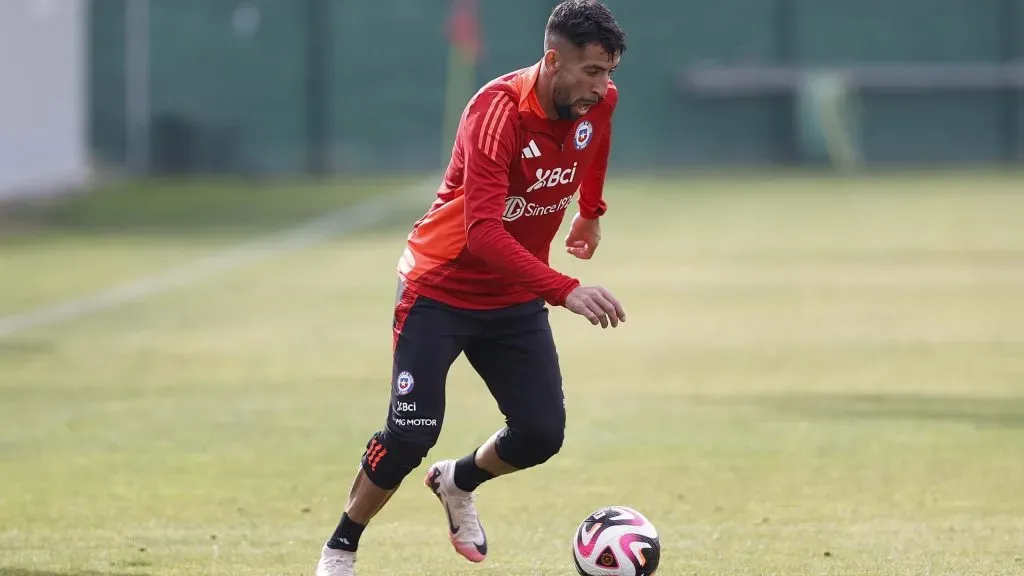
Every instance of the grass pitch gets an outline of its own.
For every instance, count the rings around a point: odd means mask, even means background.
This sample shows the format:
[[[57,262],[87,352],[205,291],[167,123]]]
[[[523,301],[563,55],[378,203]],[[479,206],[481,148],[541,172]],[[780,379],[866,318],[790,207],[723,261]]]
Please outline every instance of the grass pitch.
[[[609,181],[604,241],[592,262],[578,262],[555,248],[554,266],[610,288],[624,302],[629,320],[618,329],[601,330],[564,311],[552,314],[565,377],[569,423],[563,452],[541,468],[493,481],[481,488],[479,504],[492,546],[486,564],[470,566],[450,550],[443,511],[419,481],[427,462],[415,472],[362,538],[359,567],[362,575],[572,575],[569,540],[577,524],[593,509],[618,502],[646,513],[662,532],[662,575],[1024,575],[1024,180],[971,175],[949,177],[662,179]],[[395,264],[409,224],[431,200],[427,187],[421,204],[400,209],[394,227],[334,241],[240,269],[153,298],[0,339],[0,574],[7,576],[311,575],[322,544],[336,522],[362,447],[386,416]],[[392,180],[308,188],[165,184],[69,200],[44,208],[0,211],[0,317],[150,274],[396,185]],[[499,428],[502,416],[463,358],[452,368],[443,436],[429,459],[462,455]]]

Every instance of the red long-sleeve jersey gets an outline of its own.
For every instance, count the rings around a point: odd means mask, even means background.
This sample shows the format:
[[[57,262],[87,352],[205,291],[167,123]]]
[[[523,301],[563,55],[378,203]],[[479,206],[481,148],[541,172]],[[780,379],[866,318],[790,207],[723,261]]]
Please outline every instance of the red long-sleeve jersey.
[[[540,71],[540,64],[492,79],[470,100],[462,116],[451,158],[435,200],[424,216],[415,223],[398,266],[398,274],[408,290],[461,308],[488,309],[518,304],[540,297],[552,305],[561,305],[580,281],[550,268],[548,263],[551,244],[576,193],[582,217],[593,219],[605,213],[607,207],[602,195],[611,140],[611,121],[618,98],[616,86],[611,85],[605,97],[578,120],[548,120],[533,90]]]

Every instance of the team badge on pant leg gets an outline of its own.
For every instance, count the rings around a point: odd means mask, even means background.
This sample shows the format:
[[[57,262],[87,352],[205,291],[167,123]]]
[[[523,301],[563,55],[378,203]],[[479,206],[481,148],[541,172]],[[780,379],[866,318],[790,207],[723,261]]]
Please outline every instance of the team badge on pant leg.
[[[395,391],[398,396],[404,396],[410,393],[413,389],[415,384],[414,379],[410,372],[406,371],[402,371],[398,376],[395,383]]]

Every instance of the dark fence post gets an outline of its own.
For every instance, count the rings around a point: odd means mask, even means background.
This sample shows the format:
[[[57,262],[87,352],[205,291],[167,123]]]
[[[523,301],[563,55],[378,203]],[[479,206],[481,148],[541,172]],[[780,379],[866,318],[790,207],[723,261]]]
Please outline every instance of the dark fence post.
[[[1001,102],[1003,149],[1004,158],[1010,164],[1021,160],[1019,144],[1021,135],[1019,125],[1020,110],[1017,102],[1019,95],[1024,94],[1018,86],[1010,85],[1001,90]],[[1000,59],[1005,64],[1009,64],[1018,57],[1017,52],[1017,35],[1023,32],[1018,25],[1018,18],[1021,16],[1017,0],[1002,0],[1000,7]]]
[[[789,92],[773,96],[776,103],[772,130],[774,138],[775,157],[781,164],[789,164],[799,162],[795,133],[795,116],[793,95]],[[799,49],[797,35],[797,14],[794,0],[776,0],[774,25],[777,36],[775,66],[797,66],[799,59]]]
[[[306,100],[308,172],[321,176],[330,170],[329,156],[330,112],[332,103],[330,94],[331,54],[330,0],[307,0],[307,28],[308,32],[307,55],[307,79]]]

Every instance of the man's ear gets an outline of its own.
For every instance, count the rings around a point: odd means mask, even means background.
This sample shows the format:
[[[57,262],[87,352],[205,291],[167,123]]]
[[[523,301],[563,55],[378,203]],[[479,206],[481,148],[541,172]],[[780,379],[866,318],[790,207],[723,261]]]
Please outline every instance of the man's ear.
[[[558,71],[558,69],[561,63],[561,58],[557,51],[553,49],[550,49],[545,52],[544,59],[544,65],[548,72],[552,74]]]

